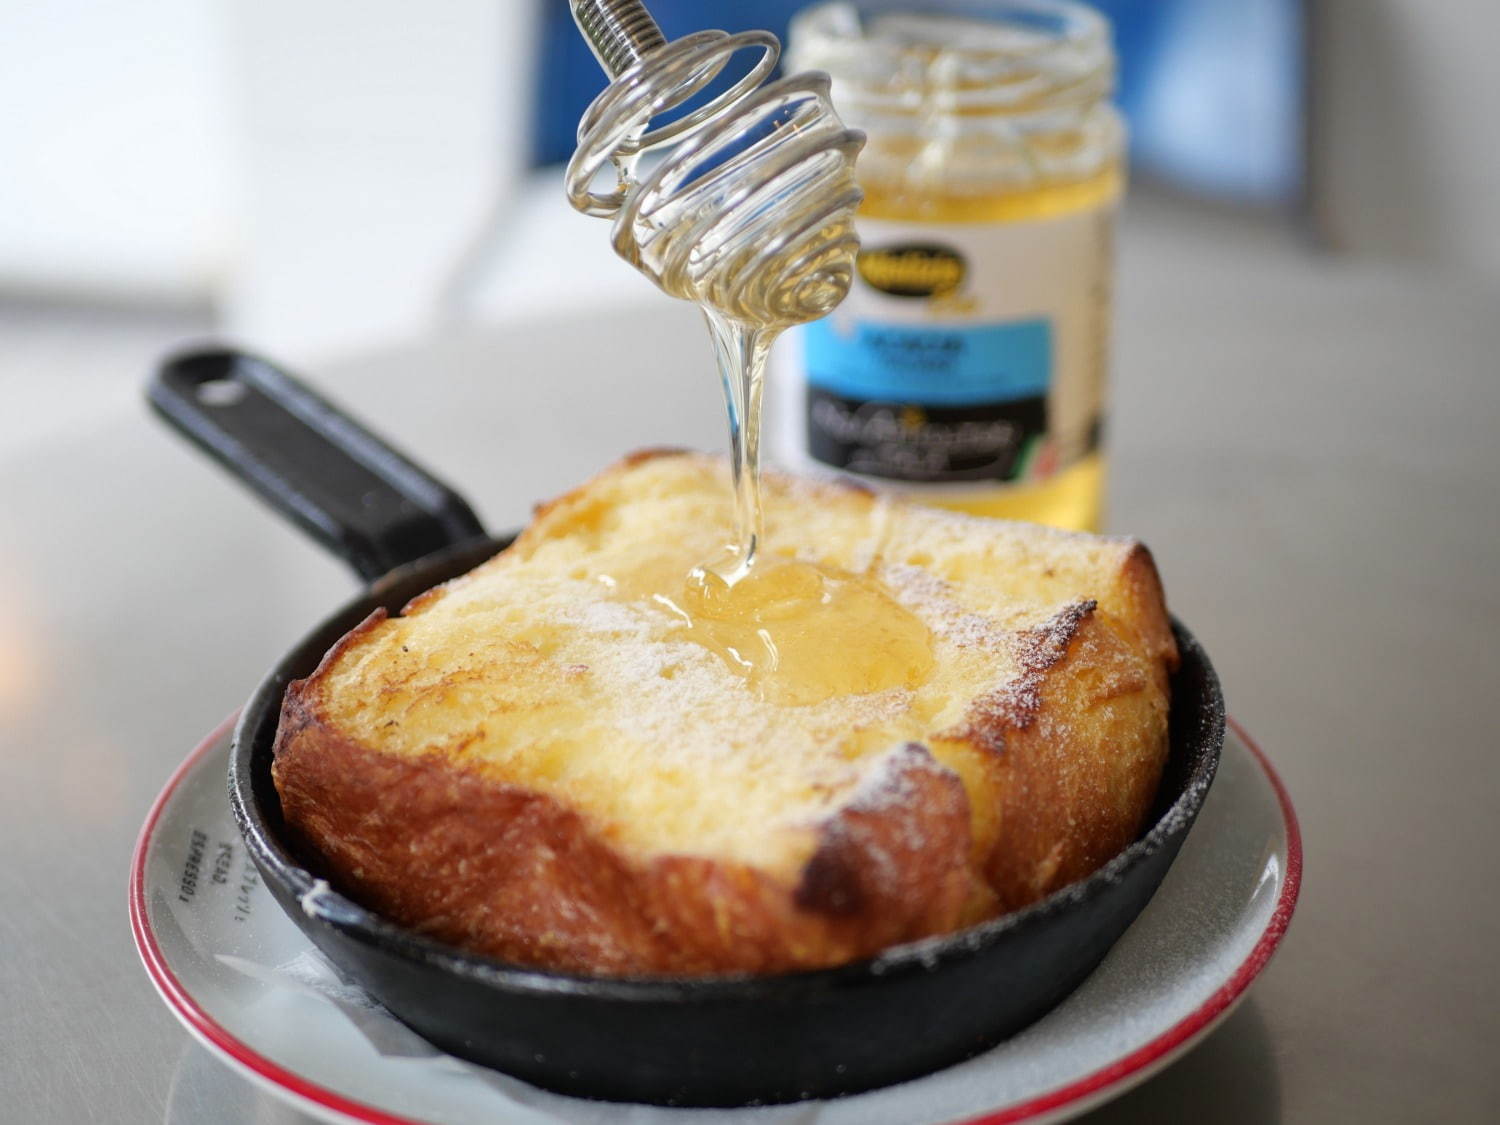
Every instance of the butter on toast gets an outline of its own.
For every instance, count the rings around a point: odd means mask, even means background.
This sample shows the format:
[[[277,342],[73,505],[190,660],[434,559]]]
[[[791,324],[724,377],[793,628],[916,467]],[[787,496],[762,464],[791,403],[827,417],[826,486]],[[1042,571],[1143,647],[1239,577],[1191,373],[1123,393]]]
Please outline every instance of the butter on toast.
[[[1157,574],[1147,549],[1132,540],[1083,535],[902,505],[850,487],[766,475],[768,551],[873,578],[931,631],[932,672],[919,684],[796,706],[764,699],[710,649],[683,639],[681,621],[652,600],[621,597],[611,584],[623,576],[678,576],[722,549],[731,516],[723,461],[683,452],[632,456],[548,505],[510,548],[468,574],[418,597],[396,618],[377,613],[341,640],[311,677],[291,684],[284,701],[272,770],[286,819],[337,885],[378,912],[444,941],[523,964],[598,974],[762,972],[830,966],[1018,908],[1090,872],[1133,840],[1153,799],[1167,750],[1168,675],[1178,659]]]

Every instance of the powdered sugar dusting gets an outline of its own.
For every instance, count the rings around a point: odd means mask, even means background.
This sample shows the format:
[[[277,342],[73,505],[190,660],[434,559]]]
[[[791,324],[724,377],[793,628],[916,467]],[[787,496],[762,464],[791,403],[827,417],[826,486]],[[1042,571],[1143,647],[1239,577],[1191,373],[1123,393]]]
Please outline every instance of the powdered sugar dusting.
[[[914,742],[907,742],[871,759],[860,780],[848,797],[846,808],[862,811],[878,811],[885,808],[912,804],[919,791],[918,778],[922,773],[957,776],[938,762],[924,746]]]
[[[909,565],[887,565],[880,568],[879,577],[902,605],[922,618],[936,635],[960,648],[979,647],[999,647],[1011,632],[994,618],[969,611],[954,597],[952,586],[926,569]]]
[[[993,753],[1003,753],[1006,731],[1028,728],[1034,722],[1042,707],[1041,693],[1047,673],[1065,657],[1082,621],[1095,611],[1096,604],[1092,599],[1073,602],[1037,625],[1014,633],[1007,640],[1016,661],[1017,673],[975,699],[962,725],[953,734],[986,747]]]
[[[591,508],[580,501],[553,509],[529,533],[522,550],[504,553],[393,625],[413,654],[397,669],[404,730],[444,730],[439,720],[456,709],[481,716],[463,753],[590,809],[614,840],[662,851],[680,847],[761,862],[766,838],[784,829],[806,830],[844,807],[883,808],[911,801],[926,771],[949,772],[923,747],[986,701],[1012,717],[1037,710],[1042,676],[1077,629],[1080,585],[1069,576],[1101,573],[1099,560],[1127,543],[1027,528],[1023,533],[968,516],[906,508],[885,500],[777,478],[768,494],[772,546],[781,554],[873,577],[932,633],[936,671],[917,687],[839,696],[800,707],[766,701],[714,651],[687,639],[682,618],[660,603],[623,596],[600,576],[635,577],[636,588],[657,589],[719,549],[727,504],[719,467],[705,460],[687,474],[675,458],[630,467],[638,481],[613,495],[601,484]],[[1006,593],[1018,585],[985,577],[1054,569],[1063,575],[1030,602]],[[950,582],[926,564],[931,560],[979,560]],[[458,671],[443,672],[439,654],[462,632]]]

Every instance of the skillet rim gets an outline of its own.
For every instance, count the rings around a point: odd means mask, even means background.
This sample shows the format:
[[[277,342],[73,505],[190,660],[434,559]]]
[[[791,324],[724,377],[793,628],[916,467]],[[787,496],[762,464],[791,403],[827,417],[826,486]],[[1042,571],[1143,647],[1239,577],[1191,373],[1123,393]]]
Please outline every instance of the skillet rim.
[[[349,940],[404,960],[510,993],[638,1004],[738,1001],[829,993],[940,970],[948,964],[977,957],[1010,936],[1080,908],[1191,828],[1215,778],[1221,757],[1226,715],[1220,682],[1204,648],[1174,615],[1170,620],[1183,659],[1178,674],[1195,665],[1203,682],[1195,713],[1198,729],[1182,733],[1187,746],[1196,749],[1179,793],[1142,835],[1089,875],[1034,903],[958,931],[891,946],[868,958],[828,968],[769,974],[668,975],[603,977],[529,967],[469,952],[414,932],[353,901],[308,869],[279,837],[256,796],[256,736],[271,740],[287,682],[308,674],[334,642],[378,606],[401,601],[462,574],[511,544],[514,533],[463,542],[396,568],[319,622],[264,677],[242,709],[232,736],[228,782],[230,806],[251,857],[264,878],[301,906],[308,919],[322,922]]]

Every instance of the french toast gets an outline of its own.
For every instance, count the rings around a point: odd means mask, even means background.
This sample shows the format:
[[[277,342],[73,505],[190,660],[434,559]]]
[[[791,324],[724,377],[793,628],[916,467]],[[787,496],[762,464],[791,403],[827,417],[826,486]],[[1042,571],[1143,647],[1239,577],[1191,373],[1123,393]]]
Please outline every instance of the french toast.
[[[1142,544],[909,506],[851,487],[765,474],[768,559],[797,558],[867,583],[918,625],[931,656],[911,683],[790,700],[757,687],[713,649],[694,641],[670,603],[629,591],[648,591],[716,555],[729,535],[730,493],[722,460],[683,452],[635,454],[546,506],[510,547],[466,575],[417,597],[397,616],[372,614],[285,694],[272,767],[286,822],[330,881],[369,907],[428,936],[519,964],[598,975],[761,973],[832,966],[1013,910],[1091,872],[1135,838],[1152,803],[1167,750],[1168,678],[1178,658],[1153,560]],[[830,636],[820,656],[835,674],[877,660],[883,639]]]

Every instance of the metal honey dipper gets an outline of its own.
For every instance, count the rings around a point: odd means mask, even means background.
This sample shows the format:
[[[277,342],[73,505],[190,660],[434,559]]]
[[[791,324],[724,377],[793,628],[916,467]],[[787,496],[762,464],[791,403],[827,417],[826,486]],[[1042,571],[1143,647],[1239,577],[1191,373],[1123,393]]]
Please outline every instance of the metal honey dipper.
[[[852,218],[861,198],[852,170],[865,136],[844,127],[829,101],[829,79],[822,73],[802,73],[766,83],[780,56],[780,43],[771,32],[703,30],[669,43],[640,0],[569,0],[576,23],[611,81],[580,119],[577,149],[566,170],[566,191],[575,209],[612,220],[615,251],[670,295],[698,303],[709,323],[729,410],[737,526],[736,561],[721,576],[731,582],[749,572],[761,533],[759,486],[760,409],[765,359],[771,342],[784,328],[828,314],[849,292],[858,245]],[[737,52],[760,52],[749,72],[701,106],[652,129],[651,120],[669,113],[712,84]],[[640,154],[671,144],[659,162],[637,176]],[[594,191],[595,180],[607,164],[616,172],[613,190]]]

